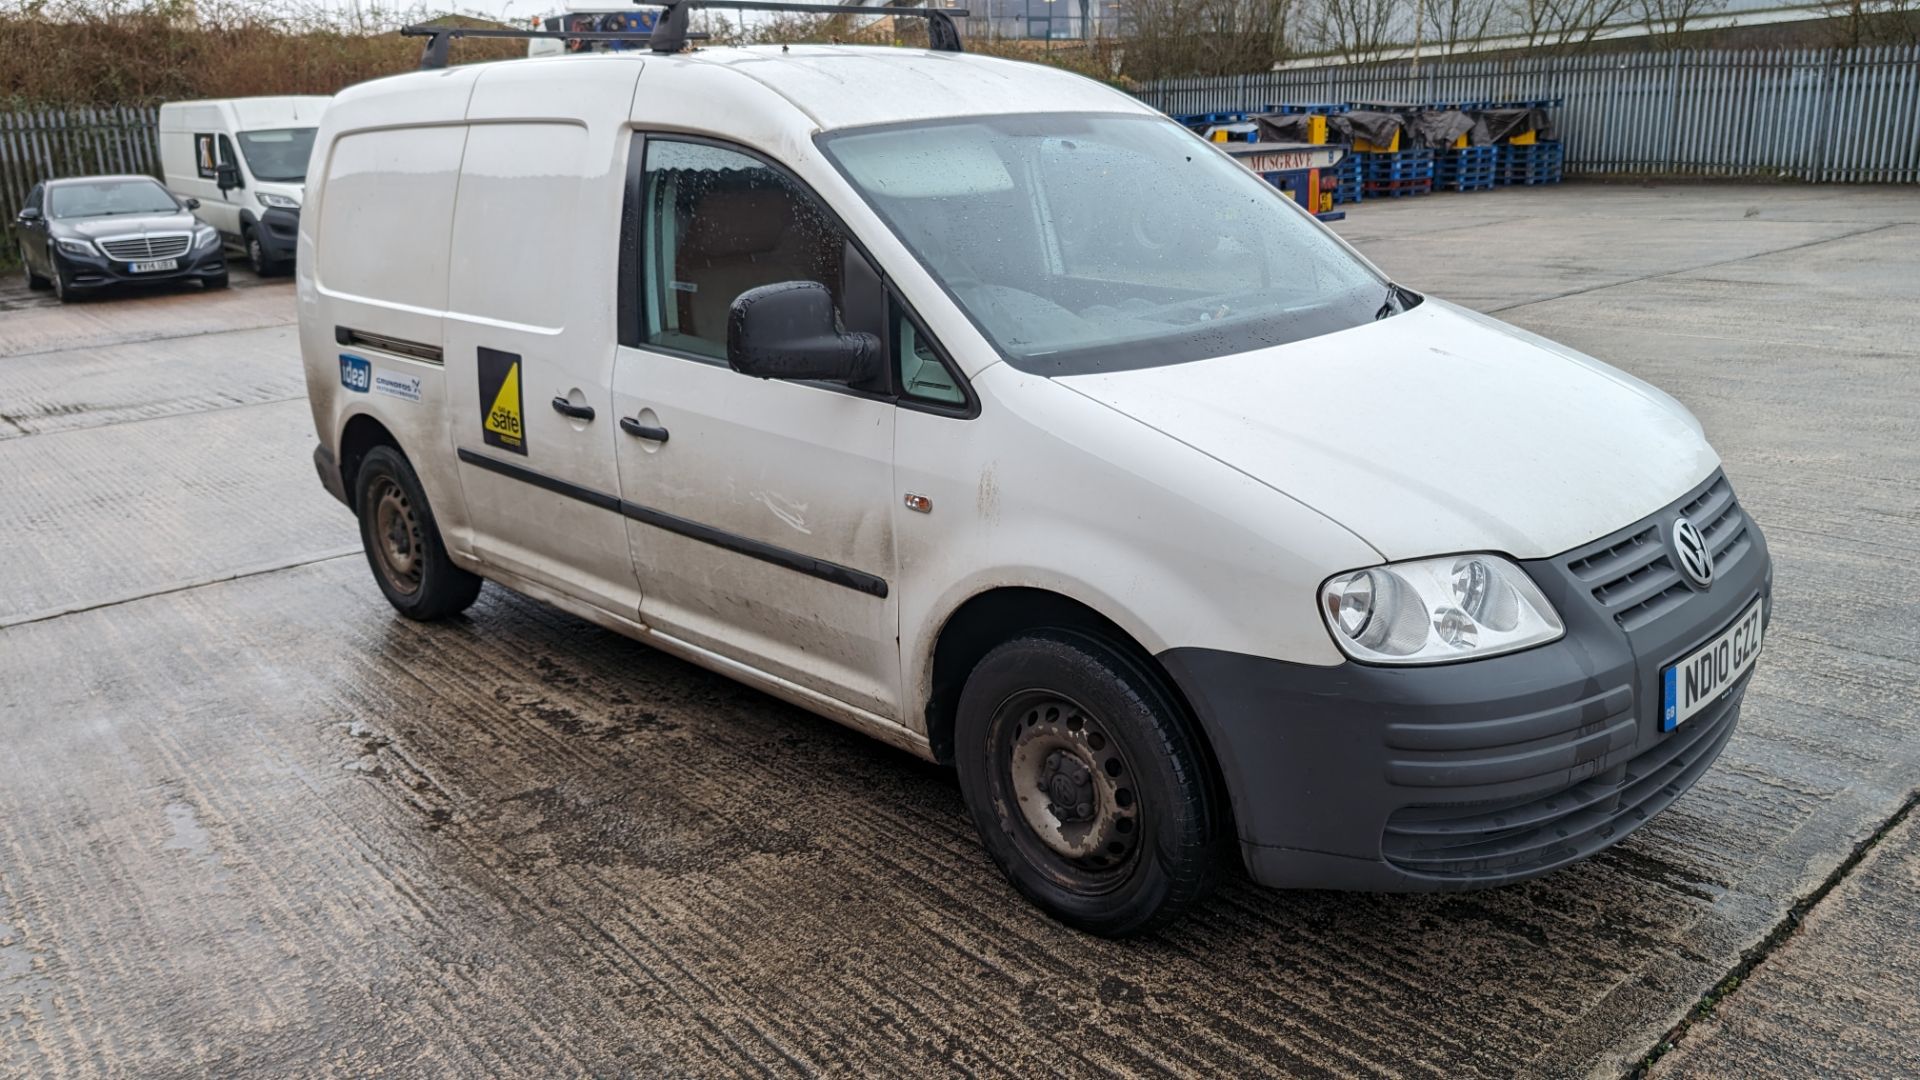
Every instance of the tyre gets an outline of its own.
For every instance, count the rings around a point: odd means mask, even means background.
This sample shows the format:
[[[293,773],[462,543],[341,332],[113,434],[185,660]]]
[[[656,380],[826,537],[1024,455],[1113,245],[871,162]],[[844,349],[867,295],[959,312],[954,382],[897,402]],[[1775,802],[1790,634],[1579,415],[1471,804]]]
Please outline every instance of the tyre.
[[[202,279],[204,289],[209,290],[225,289],[229,287],[229,275],[223,271],[222,273]]]
[[[279,273],[280,265],[277,261],[268,259],[256,228],[248,226],[243,228],[242,241],[250,267],[256,275],[264,278]]]
[[[51,272],[50,283],[56,299],[63,304],[71,302],[76,299],[55,256],[49,250],[49,264]]]
[[[355,477],[355,500],[363,545],[377,584],[395,609],[408,618],[429,621],[459,613],[474,603],[483,580],[453,564],[447,555],[426,497],[408,460],[393,447],[380,446],[367,453]]]
[[[45,290],[51,286],[51,282],[46,278],[33,271],[27,260],[27,255],[24,245],[18,247],[17,252],[26,286],[30,290]]]
[[[1019,892],[1061,921],[1095,935],[1121,937],[1151,931],[1175,919],[1208,893],[1216,880],[1226,816],[1212,782],[1204,748],[1162,683],[1126,654],[1082,633],[1047,630],[1008,641],[984,657],[965,682],[958,707],[955,753],[964,800],[990,855]]]

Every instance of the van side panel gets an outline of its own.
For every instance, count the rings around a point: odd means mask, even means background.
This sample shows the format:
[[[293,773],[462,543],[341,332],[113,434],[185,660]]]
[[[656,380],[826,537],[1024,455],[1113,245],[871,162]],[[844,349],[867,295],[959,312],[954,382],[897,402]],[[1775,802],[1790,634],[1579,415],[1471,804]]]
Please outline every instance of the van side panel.
[[[642,65],[632,60],[577,59],[490,65],[480,76],[468,108],[469,130],[454,214],[446,327],[450,441],[457,452],[525,469],[610,498],[619,492],[614,450],[619,433],[610,394],[615,342],[616,285],[628,109]],[[475,551],[486,563],[580,599],[628,620],[638,618],[639,590],[621,514],[466,461],[458,466],[474,529]],[[505,439],[489,428],[503,392],[519,405],[518,436]],[[595,410],[591,420],[561,414],[550,404],[557,399]]]
[[[337,452],[340,432],[354,415],[370,414],[393,434],[419,474],[449,549],[459,556],[472,548],[465,504],[446,440],[446,392],[440,357],[446,304],[449,237],[466,130],[458,121],[434,126],[323,133],[313,161],[319,184],[310,184],[297,272],[301,285],[302,337],[309,387],[323,439]]]

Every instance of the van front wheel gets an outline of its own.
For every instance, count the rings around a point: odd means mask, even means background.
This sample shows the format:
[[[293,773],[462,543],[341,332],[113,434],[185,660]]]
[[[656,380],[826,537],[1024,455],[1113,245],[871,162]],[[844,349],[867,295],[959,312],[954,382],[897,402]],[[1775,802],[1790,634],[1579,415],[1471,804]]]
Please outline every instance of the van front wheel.
[[[424,493],[407,459],[391,446],[379,446],[368,452],[355,476],[355,498],[364,550],[378,586],[395,609],[406,617],[427,622],[459,613],[474,603],[483,580],[453,564],[446,552]]]
[[[1215,881],[1223,814],[1216,806],[1203,749],[1160,682],[1127,655],[1088,635],[1050,629],[1017,638],[991,651],[970,674],[960,697],[956,727],[956,758],[963,796],[988,851],[1017,890],[1060,920],[1090,933],[1116,938],[1150,931],[1170,922],[1206,895]]]

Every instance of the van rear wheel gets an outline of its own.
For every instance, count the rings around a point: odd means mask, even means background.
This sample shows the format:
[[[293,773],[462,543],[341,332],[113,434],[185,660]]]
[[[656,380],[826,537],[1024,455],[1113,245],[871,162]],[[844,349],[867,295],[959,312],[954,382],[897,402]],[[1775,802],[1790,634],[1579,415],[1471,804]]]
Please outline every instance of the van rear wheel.
[[[368,452],[356,473],[354,505],[358,513],[363,546],[375,580],[393,607],[406,617],[428,622],[456,614],[473,604],[483,580],[453,564],[445,550],[423,489],[406,458],[390,446],[379,446]]]
[[[1061,921],[1091,933],[1115,938],[1148,932],[1173,920],[1210,892],[1216,877],[1222,824],[1202,747],[1160,682],[1120,651],[1078,632],[1047,630],[1014,639],[993,650],[974,668],[961,694],[956,727],[956,758],[964,799],[989,853],[1017,890]]]

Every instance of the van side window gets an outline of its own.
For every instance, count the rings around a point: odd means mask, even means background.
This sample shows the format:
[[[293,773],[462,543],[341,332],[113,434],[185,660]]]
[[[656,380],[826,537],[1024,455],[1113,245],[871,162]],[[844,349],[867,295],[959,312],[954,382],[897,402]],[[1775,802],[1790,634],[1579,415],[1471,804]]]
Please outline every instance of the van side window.
[[[811,194],[760,158],[712,145],[649,137],[646,143],[642,292],[645,300],[644,336],[647,343],[717,359],[725,358],[728,314],[734,299],[751,288],[790,281],[814,281],[828,287],[837,313],[842,309],[843,233]]]
[[[965,405],[966,395],[929,340],[919,329],[913,320],[896,304],[894,310],[895,335],[894,353],[898,361],[901,392],[908,397],[941,404]]]
[[[196,173],[199,178],[207,180],[214,180],[217,174],[216,169],[217,162],[215,144],[215,135],[211,133],[196,133],[194,136]]]

